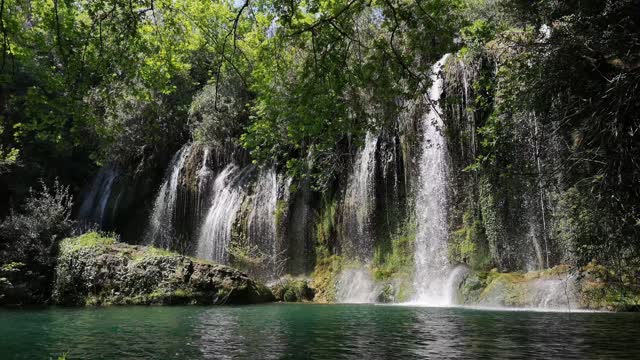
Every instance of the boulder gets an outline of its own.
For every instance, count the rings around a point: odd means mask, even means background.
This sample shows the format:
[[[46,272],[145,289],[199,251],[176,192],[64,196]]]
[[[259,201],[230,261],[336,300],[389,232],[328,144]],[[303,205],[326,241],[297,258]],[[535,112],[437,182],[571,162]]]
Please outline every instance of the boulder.
[[[196,259],[151,247],[124,244],[95,233],[89,233],[76,238],[65,239],[61,242],[53,287],[52,302],[62,305],[191,304],[211,305],[218,304],[248,304],[272,301],[274,296],[267,287],[251,279],[245,274],[230,267]]]

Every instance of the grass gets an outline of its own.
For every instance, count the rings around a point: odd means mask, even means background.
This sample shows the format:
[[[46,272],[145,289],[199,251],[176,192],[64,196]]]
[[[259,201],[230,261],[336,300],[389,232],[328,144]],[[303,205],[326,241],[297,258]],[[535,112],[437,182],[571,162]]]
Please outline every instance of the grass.
[[[101,234],[97,232],[89,232],[74,238],[69,238],[62,240],[60,245],[62,249],[71,251],[76,250],[81,248],[107,246],[115,244],[117,241],[115,237]]]

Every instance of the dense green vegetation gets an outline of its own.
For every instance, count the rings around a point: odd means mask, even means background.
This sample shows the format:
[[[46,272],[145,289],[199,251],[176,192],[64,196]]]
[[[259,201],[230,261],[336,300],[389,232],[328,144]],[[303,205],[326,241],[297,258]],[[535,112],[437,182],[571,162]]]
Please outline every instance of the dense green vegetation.
[[[638,154],[638,112],[640,104],[637,86],[640,74],[638,45],[639,25],[637,19],[640,9],[634,1],[583,1],[553,2],[541,1],[532,6],[526,2],[515,2],[511,12],[497,6],[485,8],[492,14],[486,18],[477,20],[460,31],[465,44],[459,54],[469,63],[488,61],[493,68],[481,70],[473,85],[475,95],[474,105],[483,115],[477,123],[479,151],[475,162],[465,170],[477,173],[482,180],[479,203],[509,202],[515,197],[508,192],[539,188],[550,197],[547,205],[551,210],[543,208],[541,216],[551,215],[555,221],[549,242],[569,250],[560,261],[584,265],[594,260],[634,273],[638,268],[638,248],[635,244],[640,237],[640,218],[639,167],[635,160]],[[484,222],[487,237],[499,237],[501,229],[513,224],[502,223],[499,215],[485,211]],[[521,154],[528,145],[534,149],[533,161],[523,159]],[[629,284],[618,271],[621,281],[637,288],[637,283]],[[546,258],[546,267],[554,261]]]
[[[317,229],[317,282],[331,283],[343,262],[335,249],[336,225],[335,187],[368,132],[399,132],[399,116],[413,100],[423,99],[430,85],[430,66],[445,53],[454,53],[455,60],[477,70],[470,82],[473,98],[465,100],[473,127],[463,131],[448,123],[447,137],[472,148],[460,156],[469,195],[458,201],[449,249],[451,259],[483,271],[495,266],[505,270],[521,267],[504,244],[507,229],[519,221],[509,217],[509,210],[525,202],[518,194],[534,191],[545,193],[538,216],[554,218],[551,230],[544,229],[544,248],[557,247],[558,259],[545,258],[544,267],[563,262],[581,266],[597,263],[612,269],[611,280],[637,290],[640,267],[640,119],[640,4],[634,0],[525,1],[521,0],[314,0],[302,1],[260,0],[226,1],[105,0],[77,1],[43,0],[2,0],[0,7],[1,58],[0,63],[0,211],[0,264],[27,263],[50,269],[58,240],[71,234],[71,196],[77,194],[99,167],[113,163],[135,174],[166,166],[166,160],[189,138],[207,144],[220,153],[238,153],[261,165],[273,165],[297,179],[308,179],[325,204]],[[384,280],[395,274],[409,272],[412,232],[404,222],[391,232],[385,246],[377,248],[374,261],[376,276]],[[535,149],[533,157],[516,156],[525,147]],[[246,250],[238,248],[235,256],[240,263]]]

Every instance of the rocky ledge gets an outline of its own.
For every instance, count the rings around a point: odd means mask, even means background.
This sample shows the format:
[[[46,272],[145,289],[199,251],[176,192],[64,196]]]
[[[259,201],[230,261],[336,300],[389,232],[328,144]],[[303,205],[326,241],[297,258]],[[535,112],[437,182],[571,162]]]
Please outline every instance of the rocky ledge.
[[[615,278],[615,273],[602,266],[592,263],[580,268],[561,265],[540,271],[501,273],[494,269],[488,272],[472,271],[465,275],[459,287],[457,303],[476,306],[499,307],[513,307],[547,309],[570,310],[580,309],[589,310],[624,311],[640,311],[640,290],[627,278],[623,282]]]
[[[127,305],[150,304],[247,304],[273,301],[273,295],[267,287],[251,279],[243,273],[230,267],[188,257],[151,247],[124,244],[96,233],[88,233],[78,237],[66,239],[61,242],[55,274],[52,299],[53,303],[64,305]]]

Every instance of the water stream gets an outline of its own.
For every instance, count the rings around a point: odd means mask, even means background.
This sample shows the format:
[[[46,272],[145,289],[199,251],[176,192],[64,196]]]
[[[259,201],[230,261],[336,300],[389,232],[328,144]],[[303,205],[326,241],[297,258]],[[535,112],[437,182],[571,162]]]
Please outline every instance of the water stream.
[[[371,133],[367,133],[364,146],[355,157],[352,173],[349,177],[346,188],[343,209],[346,234],[345,249],[350,255],[363,261],[370,259],[373,253],[374,235],[371,226],[371,222],[375,208],[375,171],[376,159],[375,155],[378,138]]]
[[[167,174],[158,194],[155,201],[147,232],[147,238],[149,243],[164,248],[170,248],[175,237],[175,216],[179,187],[180,176],[187,159],[191,152],[193,144],[186,144],[175,154],[169,166]]]
[[[232,227],[236,218],[237,213],[240,208],[244,194],[243,188],[251,170],[249,167],[241,168],[232,163],[228,165],[219,173],[214,181],[211,193],[211,204],[201,228],[197,242],[197,256],[201,258],[212,260],[221,263],[226,263],[228,258],[227,248],[231,242],[232,232]]]
[[[446,146],[443,134],[443,122],[441,116],[442,111],[438,102],[442,94],[443,89],[442,68],[448,57],[447,54],[433,66],[431,77],[432,84],[428,96],[431,110],[423,117],[423,139],[422,152],[419,162],[419,185],[416,203],[417,232],[415,248],[415,266],[414,285],[415,295],[411,302],[427,305],[436,306],[450,305],[451,301],[447,288],[447,279],[450,268],[447,257],[447,241],[448,237],[447,220],[447,205],[448,175],[446,159]]]
[[[101,169],[95,178],[91,186],[90,190],[85,197],[79,210],[78,217],[81,221],[88,225],[92,225],[96,224],[104,228],[107,224],[107,219],[106,212],[108,203],[111,197],[112,189],[114,182],[118,175],[118,172],[113,168],[108,166]]]

